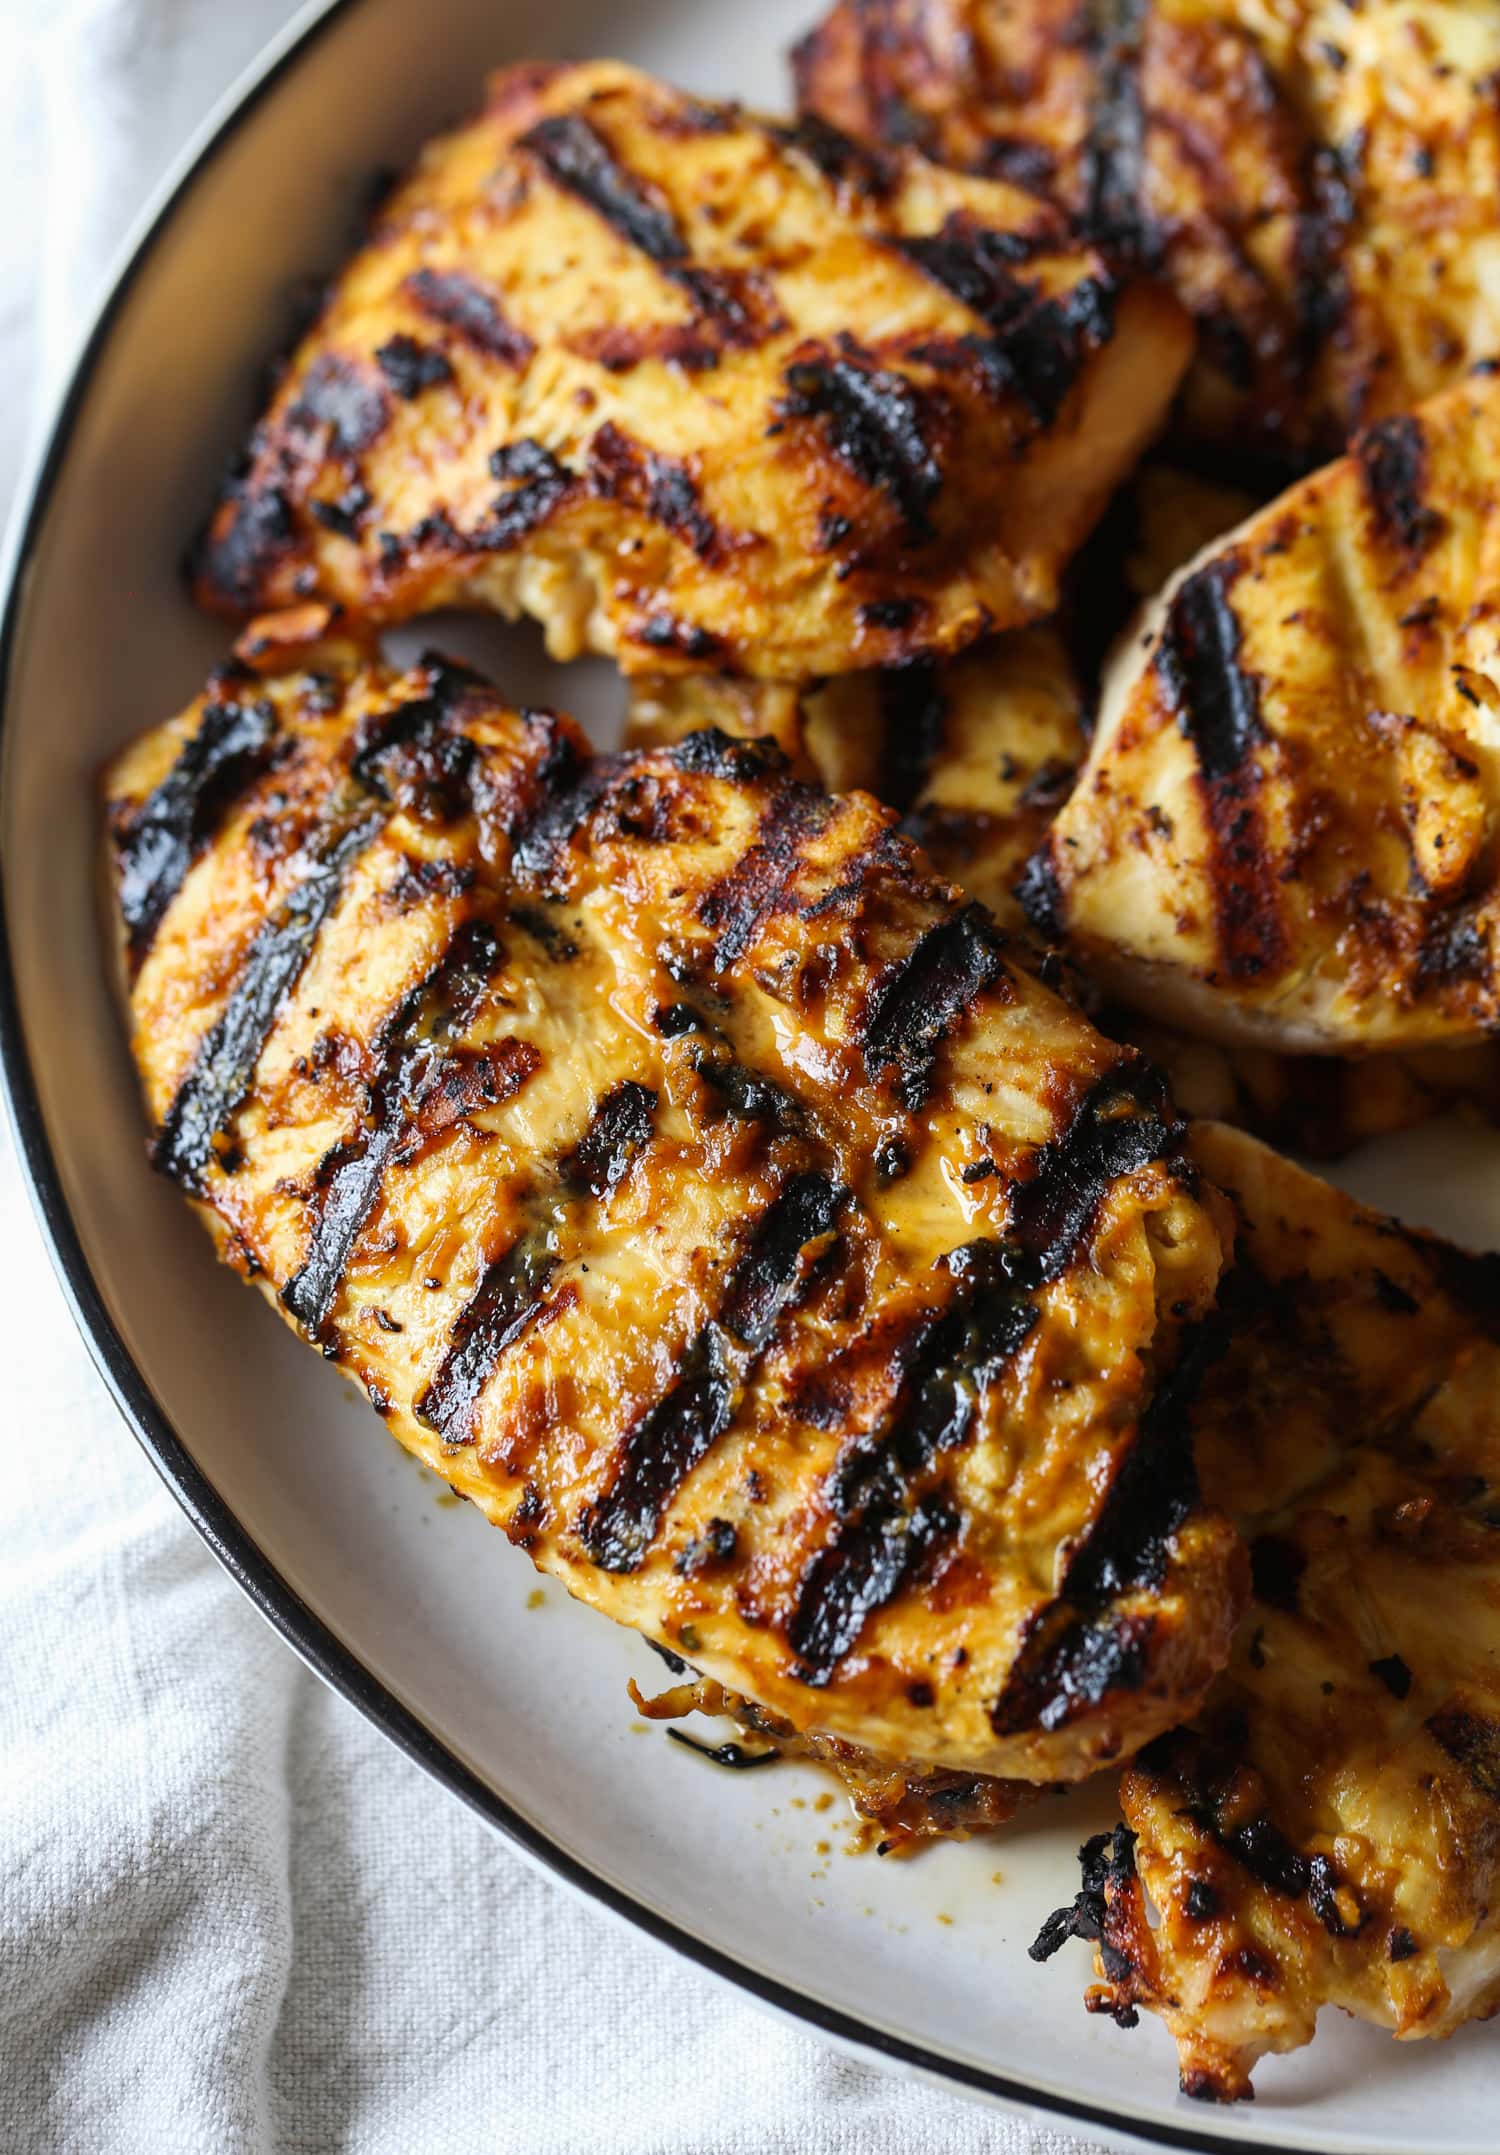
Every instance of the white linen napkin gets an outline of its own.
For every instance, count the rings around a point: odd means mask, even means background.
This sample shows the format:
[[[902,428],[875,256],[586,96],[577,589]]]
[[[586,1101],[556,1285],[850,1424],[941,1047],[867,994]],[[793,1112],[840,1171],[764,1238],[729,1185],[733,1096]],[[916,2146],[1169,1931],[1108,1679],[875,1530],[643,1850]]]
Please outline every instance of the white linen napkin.
[[[77,1338],[42,1253],[8,1141],[0,1136],[0,1403],[0,2146],[11,2155],[269,2155],[269,2151],[565,2155],[590,2147],[636,2155],[939,2155],[1085,2155],[1076,2141],[854,2063],[778,2022],[530,1868],[304,1670],[219,1570],[120,1423]],[[0,490],[12,491],[28,413],[50,400],[111,251],[148,188],[211,101],[290,11],[286,0],[0,0]]]

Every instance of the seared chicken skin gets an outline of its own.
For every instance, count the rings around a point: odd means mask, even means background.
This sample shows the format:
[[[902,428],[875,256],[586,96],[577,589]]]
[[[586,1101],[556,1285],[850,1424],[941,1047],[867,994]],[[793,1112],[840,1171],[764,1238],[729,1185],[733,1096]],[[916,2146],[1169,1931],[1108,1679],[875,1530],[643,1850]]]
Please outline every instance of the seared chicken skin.
[[[844,1738],[883,1758],[1042,1781],[1077,1778],[1189,1714],[1225,1658],[1242,1591],[1237,1537],[1197,1505],[1186,1420],[1229,1216],[1184,1160],[1185,1131],[1149,1064],[1104,1039],[1027,974],[988,915],[933,877],[876,803],[795,783],[777,752],[702,732],[664,750],[595,758],[566,720],[506,709],[478,677],[435,660],[402,677],[348,660],[262,680],[235,671],[115,764],[108,786],[134,1041],[159,1165],[196,1200],[224,1256],[364,1386],[395,1434],[576,1594],[800,1730]]]
[[[802,108],[869,142],[914,145],[962,169],[1001,176],[1063,204],[1087,239],[1164,275],[1195,316],[1201,343],[1183,402],[1186,430],[1250,457],[1295,459],[1337,451],[1350,431],[1450,385],[1469,363],[1500,350],[1500,239],[1492,212],[1500,174],[1500,13],[1486,0],[1265,0],[908,0],[841,0],[795,55]]]
[[[1185,2091],[1219,2100],[1247,2096],[1255,2059],[1307,2043],[1320,2007],[1332,2003],[1405,2037],[1442,2036],[1500,2006],[1500,1256],[1475,1258],[1372,1214],[1241,1134],[1198,1124],[1192,1157],[1235,1200],[1242,1226],[1237,1266],[1223,1296],[1229,1351],[1205,1381],[1194,1420],[1204,1492],[1238,1519],[1251,1544],[1255,1597],[1209,1707],[1193,1726],[1152,1743],[1122,1776],[1125,1827],[1085,1850],[1085,1890],[1037,1942],[1043,1957],[1074,1932],[1098,1940],[1101,1977],[1090,2006],[1129,2020],[1138,2004],[1162,2014],[1179,2045]]]
[[[635,672],[709,667],[798,681],[950,650],[1053,608],[1061,569],[1164,414],[1191,349],[1191,328],[1171,296],[1069,240],[1057,214],[1006,185],[967,179],[912,158],[881,165],[818,128],[790,129],[684,96],[619,65],[502,72],[476,122],[432,145],[390,200],[291,362],[200,547],[196,588],[205,605],[238,614],[321,596],[369,624],[456,603],[536,616],[559,659],[593,648]]]
[[[1287,493],[1199,559],[1169,587],[1145,635],[1123,652],[1107,684],[1089,763],[1026,880],[1032,920],[1067,943],[1109,991],[1161,1018],[1220,1039],[1301,1051],[1370,1051],[1478,1044],[1500,1024],[1500,379],[1483,376],[1363,435],[1352,453]]]
[[[921,663],[811,685],[800,692],[779,684],[706,676],[641,681],[633,686],[627,742],[661,746],[709,724],[739,738],[770,739],[830,790],[865,789],[899,814],[903,832],[920,845],[941,875],[962,886],[1010,930],[1025,926],[1013,887],[1070,789],[1085,749],[1081,694],[1058,629],[1050,626],[1006,634],[945,665]]]

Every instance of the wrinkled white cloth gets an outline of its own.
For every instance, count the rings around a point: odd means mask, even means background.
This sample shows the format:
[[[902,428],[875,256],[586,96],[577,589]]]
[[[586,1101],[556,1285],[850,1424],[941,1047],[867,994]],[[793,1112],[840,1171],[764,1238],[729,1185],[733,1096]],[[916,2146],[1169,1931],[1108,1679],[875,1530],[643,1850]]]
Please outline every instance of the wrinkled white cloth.
[[[1083,2155],[1076,2141],[857,2064],[780,2023],[534,1871],[302,1668],[217,1567],[115,1415],[52,1281],[8,1141],[0,1141],[0,1299],[7,1345],[0,1381],[0,2147],[9,2155],[269,2155],[269,2151],[572,2155],[581,2147],[643,2155],[940,2155]],[[0,490],[13,491],[26,427],[53,395],[114,246],[184,136],[289,10],[278,0],[0,0]]]

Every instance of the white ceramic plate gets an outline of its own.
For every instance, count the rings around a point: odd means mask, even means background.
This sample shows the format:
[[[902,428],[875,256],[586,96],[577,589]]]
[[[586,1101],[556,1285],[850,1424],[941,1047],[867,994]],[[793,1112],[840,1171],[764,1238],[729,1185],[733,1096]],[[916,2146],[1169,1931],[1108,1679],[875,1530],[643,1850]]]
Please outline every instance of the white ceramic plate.
[[[1171,2044],[1153,2023],[1129,2035],[1082,2013],[1083,1951],[1035,1969],[1023,1951],[1044,1914],[1074,1892],[1076,1842],[1111,1816],[1109,1787],[1042,1810],[998,1840],[940,1849],[907,1866],[853,1859],[817,1777],[792,1767],[739,1777],[717,1771],[634,1719],[623,1686],[661,1673],[644,1645],[567,1602],[467,1508],[450,1508],[346,1387],[217,1266],[179,1199],[147,1171],[136,1095],[105,978],[95,905],[95,772],[109,750],[186,701],[224,642],[183,600],[176,562],[252,409],[260,368],[279,343],[299,280],[338,261],[369,176],[474,104],[485,67],[521,55],[622,55],[702,90],[784,103],[783,52],[814,0],[635,0],[627,8],[600,0],[348,0],[304,17],[211,122],[144,224],[83,356],[15,530],[4,638],[0,835],[7,948],[0,1002],[12,1110],[37,1201],[80,1324],[130,1423],[220,1558],[296,1649],[443,1783],[563,1877],[707,1967],[840,2040],[1019,2107],[1069,2114],[1118,2143],[1492,2155],[1494,2038],[1472,2029],[1448,2046],[1403,2048],[1352,2024],[1329,2025],[1310,2052],[1261,2068],[1253,2112],[1207,2113],[1177,2098]],[[1500,1144],[1448,1130],[1355,1163],[1361,1191],[1475,1242],[1500,1242]],[[619,701],[607,669],[587,665],[557,679],[533,635],[469,622],[434,632],[489,664],[513,696],[560,701],[605,730]]]

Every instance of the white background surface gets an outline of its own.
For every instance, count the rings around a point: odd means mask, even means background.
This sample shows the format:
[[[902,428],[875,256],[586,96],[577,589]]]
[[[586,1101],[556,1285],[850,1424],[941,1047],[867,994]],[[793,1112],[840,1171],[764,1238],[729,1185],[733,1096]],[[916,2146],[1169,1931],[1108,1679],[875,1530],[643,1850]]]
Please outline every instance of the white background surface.
[[[0,1145],[0,2130],[7,2151],[459,2150],[796,2151],[974,2150],[976,2155],[1074,2155],[1079,2144],[853,2065],[753,2010],[701,1975],[536,1875],[303,1671],[213,1564],[116,1417],[67,1317],[30,1218],[7,1140]],[[283,0],[0,0],[0,492],[12,494],[26,430],[49,401],[114,244],[185,133],[288,12]]]

